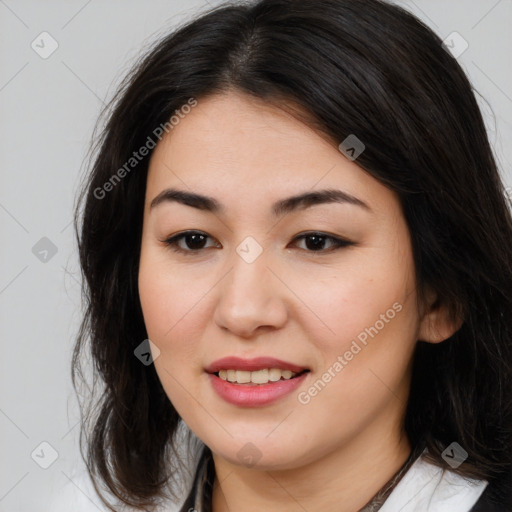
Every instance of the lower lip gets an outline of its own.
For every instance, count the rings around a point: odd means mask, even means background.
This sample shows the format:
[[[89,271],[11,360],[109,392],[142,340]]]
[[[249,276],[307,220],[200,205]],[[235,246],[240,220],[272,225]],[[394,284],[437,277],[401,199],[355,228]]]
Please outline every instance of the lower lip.
[[[306,372],[297,377],[286,380],[282,380],[267,384],[243,385],[230,383],[213,374],[208,374],[212,386],[219,396],[229,403],[243,407],[254,407],[263,406],[272,403],[294,391],[305,379],[309,372]]]

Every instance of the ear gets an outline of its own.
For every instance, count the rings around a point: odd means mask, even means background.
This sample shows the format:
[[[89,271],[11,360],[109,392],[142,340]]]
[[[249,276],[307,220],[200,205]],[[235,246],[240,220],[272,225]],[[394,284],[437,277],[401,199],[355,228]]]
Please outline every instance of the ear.
[[[441,303],[436,293],[429,290],[427,297],[427,303],[423,305],[423,311],[420,318],[420,324],[418,334],[418,340],[430,343],[440,343],[450,337],[459,330],[463,323],[463,319],[460,318],[456,319],[453,318],[448,307]]]

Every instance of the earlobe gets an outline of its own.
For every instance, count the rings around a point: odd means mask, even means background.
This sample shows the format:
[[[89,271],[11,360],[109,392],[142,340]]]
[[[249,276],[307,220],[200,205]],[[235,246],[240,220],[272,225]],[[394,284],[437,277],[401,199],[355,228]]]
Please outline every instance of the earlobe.
[[[454,318],[453,314],[448,306],[440,302],[436,295],[430,292],[430,299],[428,305],[424,310],[420,322],[418,334],[418,340],[430,343],[441,343],[450,337],[459,330],[463,323],[463,318]]]

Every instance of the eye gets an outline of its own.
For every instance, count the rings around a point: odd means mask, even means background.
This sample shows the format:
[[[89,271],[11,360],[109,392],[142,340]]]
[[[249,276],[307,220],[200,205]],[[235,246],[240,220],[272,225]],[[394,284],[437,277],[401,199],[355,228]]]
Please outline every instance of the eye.
[[[206,247],[204,247],[206,239],[210,237],[204,233],[197,231],[187,231],[171,237],[162,241],[173,250],[177,252],[186,253],[197,253]],[[191,249],[185,249],[179,244],[183,240],[187,246]]]
[[[300,235],[294,238],[292,242],[296,242],[302,240],[306,241],[306,251],[322,253],[331,252],[340,248],[355,245],[353,242],[337,237],[318,232],[311,232]],[[201,250],[205,249],[205,243],[209,236],[203,232],[195,231],[186,231],[161,241],[173,250],[177,252],[189,254],[198,254]],[[325,249],[325,244],[328,240],[331,245],[329,249]],[[179,244],[183,241],[188,249]],[[219,248],[219,245],[213,245]]]
[[[343,247],[354,245],[354,242],[330,235],[317,232],[311,232],[300,235],[292,241],[304,240],[308,252],[319,252],[321,253],[330,252]],[[331,248],[327,250],[324,247],[326,241],[331,241]]]

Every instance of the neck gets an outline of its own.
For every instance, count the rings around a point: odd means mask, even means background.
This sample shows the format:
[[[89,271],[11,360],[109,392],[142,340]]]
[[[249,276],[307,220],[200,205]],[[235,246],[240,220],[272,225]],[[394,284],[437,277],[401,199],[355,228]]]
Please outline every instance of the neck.
[[[226,512],[234,510],[253,512],[264,510],[282,511],[297,510],[321,510],[325,512],[354,512],[364,507],[381,488],[387,483],[406,461],[411,451],[410,443],[406,437],[398,435],[393,439],[386,437],[371,427],[347,444],[310,463],[296,468],[276,471],[245,468],[213,455],[216,475],[213,492],[213,512]]]

